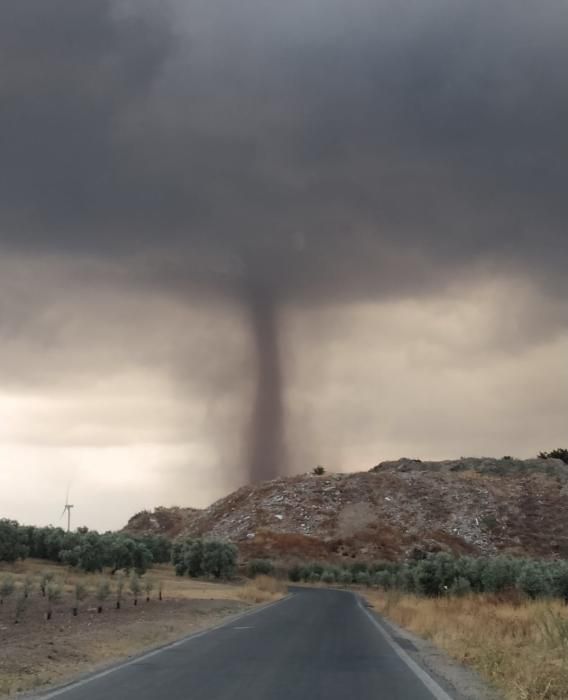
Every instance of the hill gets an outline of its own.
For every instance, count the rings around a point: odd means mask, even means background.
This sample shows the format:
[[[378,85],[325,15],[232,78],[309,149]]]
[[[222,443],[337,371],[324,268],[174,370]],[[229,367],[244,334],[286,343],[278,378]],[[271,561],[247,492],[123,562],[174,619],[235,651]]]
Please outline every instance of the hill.
[[[568,465],[558,459],[538,459],[532,460],[463,458],[459,460],[434,462],[404,459],[380,464],[368,471],[359,473],[292,476],[243,487],[205,509],[161,508],[134,516],[124,530],[128,532],[157,532],[171,536],[206,536],[226,538],[238,544],[244,557],[336,559],[354,558],[385,559],[420,556],[422,552],[445,550],[461,554],[488,555],[502,553],[543,557],[568,556]]]

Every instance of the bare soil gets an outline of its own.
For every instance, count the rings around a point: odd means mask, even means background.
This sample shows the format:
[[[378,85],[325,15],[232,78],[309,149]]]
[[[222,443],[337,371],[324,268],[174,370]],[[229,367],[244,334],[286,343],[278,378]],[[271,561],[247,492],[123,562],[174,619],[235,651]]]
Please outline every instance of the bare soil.
[[[144,650],[176,639],[214,624],[225,616],[237,613],[250,607],[247,603],[235,600],[213,599],[183,599],[140,601],[136,607],[130,599],[123,601],[122,609],[116,610],[113,603],[106,604],[101,615],[97,613],[96,602],[82,602],[78,616],[73,616],[69,600],[55,606],[51,621],[45,619],[46,602],[39,596],[31,600],[20,622],[15,624],[15,601],[9,601],[0,607],[0,696],[11,697],[19,692],[33,690],[49,684],[57,684],[115,661],[125,659]]]

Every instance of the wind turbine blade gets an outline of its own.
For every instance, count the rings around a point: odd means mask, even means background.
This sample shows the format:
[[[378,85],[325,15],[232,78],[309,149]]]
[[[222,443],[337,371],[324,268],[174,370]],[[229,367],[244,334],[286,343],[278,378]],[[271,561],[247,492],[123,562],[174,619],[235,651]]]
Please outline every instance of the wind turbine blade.
[[[66,505],[63,510],[60,516],[60,519],[62,519],[65,514],[65,513],[67,509],[67,505]]]

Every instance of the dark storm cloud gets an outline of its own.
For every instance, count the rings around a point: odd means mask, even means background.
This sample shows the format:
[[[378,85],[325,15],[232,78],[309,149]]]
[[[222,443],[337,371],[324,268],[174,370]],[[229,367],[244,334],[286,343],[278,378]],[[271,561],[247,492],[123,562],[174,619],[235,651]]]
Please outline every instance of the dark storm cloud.
[[[283,438],[277,307],[287,303],[329,303],[404,294],[433,287],[471,262],[486,261],[529,273],[552,290],[561,286],[562,259],[568,254],[566,178],[568,89],[564,73],[568,60],[568,6],[562,2],[364,2],[289,2],[272,6],[261,1],[235,2],[139,3],[104,0],[4,0],[0,8],[0,228],[0,241],[7,250],[138,257],[137,282],[187,295],[230,294],[249,306],[250,329],[261,355],[255,425],[264,416],[253,455],[260,451],[272,462]],[[250,290],[261,290],[262,304]]]

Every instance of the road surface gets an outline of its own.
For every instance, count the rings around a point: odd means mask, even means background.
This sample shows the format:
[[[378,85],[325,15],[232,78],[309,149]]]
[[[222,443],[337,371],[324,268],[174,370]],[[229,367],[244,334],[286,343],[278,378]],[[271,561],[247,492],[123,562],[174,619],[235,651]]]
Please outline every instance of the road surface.
[[[221,626],[43,696],[68,700],[450,700],[449,696],[411,662],[404,661],[405,653],[385,637],[354,594],[347,592],[317,589],[295,589],[289,598],[229,622]]]

